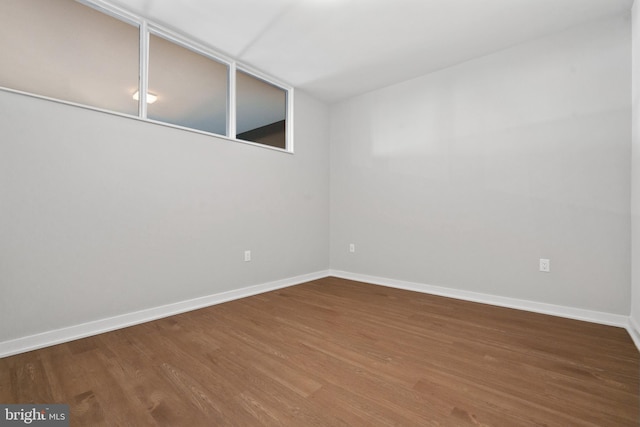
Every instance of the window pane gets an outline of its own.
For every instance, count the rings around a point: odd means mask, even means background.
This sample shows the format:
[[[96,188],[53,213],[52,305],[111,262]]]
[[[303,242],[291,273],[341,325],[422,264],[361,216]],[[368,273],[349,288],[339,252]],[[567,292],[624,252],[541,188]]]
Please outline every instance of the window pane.
[[[236,75],[237,132],[237,138],[262,144],[285,149],[286,145],[286,99],[287,91],[241,71],[238,71]]]
[[[149,44],[149,73],[148,93],[157,96],[156,102],[148,104],[147,118],[226,136],[227,114],[228,70],[227,66],[151,33]]]
[[[0,68],[0,86],[119,112],[136,115],[138,110],[137,102],[131,98],[138,85],[139,65],[139,28],[71,0],[0,0],[0,51],[2,55],[2,64]]]

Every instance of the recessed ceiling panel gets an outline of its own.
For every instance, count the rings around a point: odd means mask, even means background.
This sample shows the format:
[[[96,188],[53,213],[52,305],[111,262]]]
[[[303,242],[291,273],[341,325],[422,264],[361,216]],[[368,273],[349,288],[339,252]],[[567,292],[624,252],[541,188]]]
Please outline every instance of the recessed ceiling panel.
[[[189,35],[240,61],[310,93],[320,99],[331,102],[431,72],[584,23],[629,12],[634,0],[233,0],[187,0],[178,2],[169,0],[115,0],[122,5]]]

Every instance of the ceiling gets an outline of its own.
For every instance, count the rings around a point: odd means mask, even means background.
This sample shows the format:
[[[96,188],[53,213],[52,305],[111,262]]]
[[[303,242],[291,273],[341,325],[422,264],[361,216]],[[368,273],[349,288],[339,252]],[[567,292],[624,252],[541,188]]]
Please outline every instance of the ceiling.
[[[111,0],[114,4],[201,41],[220,52],[258,69],[330,103],[440,69],[585,22],[628,12],[634,0],[181,0]]]

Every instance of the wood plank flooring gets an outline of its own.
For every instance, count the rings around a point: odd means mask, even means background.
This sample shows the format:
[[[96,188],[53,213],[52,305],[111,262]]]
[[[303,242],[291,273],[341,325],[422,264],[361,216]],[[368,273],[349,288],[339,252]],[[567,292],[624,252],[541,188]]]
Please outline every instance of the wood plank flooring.
[[[261,425],[322,426],[639,426],[640,422],[640,355],[624,329],[489,306],[333,278],[327,278],[44,349],[0,359],[0,403],[69,403],[72,426],[257,426]]]

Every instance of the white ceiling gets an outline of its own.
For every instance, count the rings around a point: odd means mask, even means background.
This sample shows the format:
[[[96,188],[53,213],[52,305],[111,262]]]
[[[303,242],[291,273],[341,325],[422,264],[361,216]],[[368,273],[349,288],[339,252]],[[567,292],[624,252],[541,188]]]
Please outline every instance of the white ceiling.
[[[443,68],[588,21],[629,11],[634,0],[181,0],[112,0],[115,4],[201,41],[218,51],[256,68],[328,102],[332,102]]]

